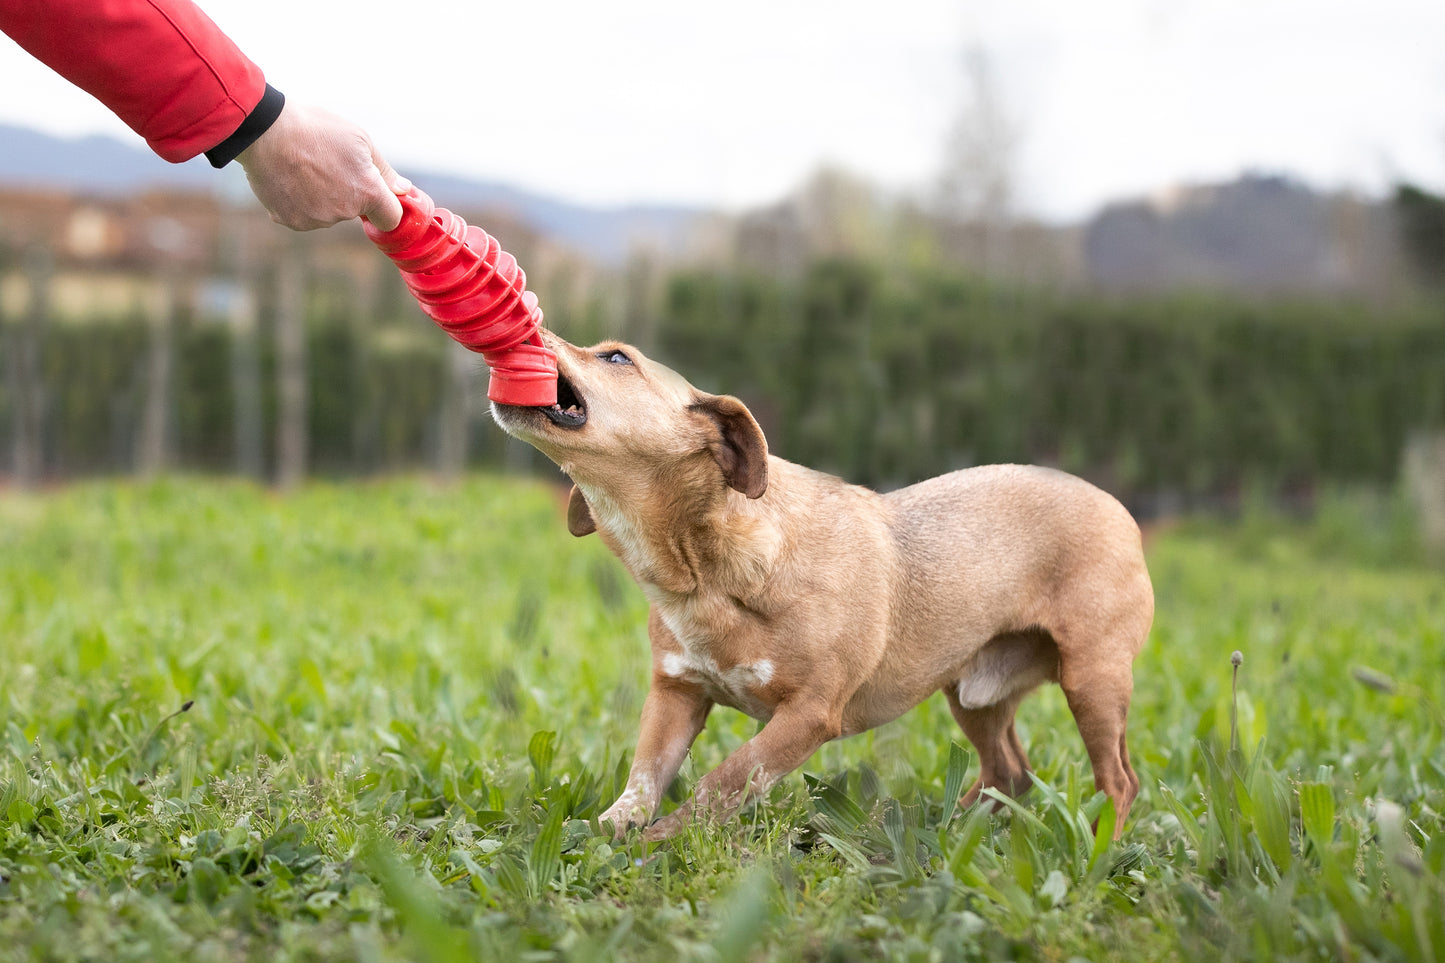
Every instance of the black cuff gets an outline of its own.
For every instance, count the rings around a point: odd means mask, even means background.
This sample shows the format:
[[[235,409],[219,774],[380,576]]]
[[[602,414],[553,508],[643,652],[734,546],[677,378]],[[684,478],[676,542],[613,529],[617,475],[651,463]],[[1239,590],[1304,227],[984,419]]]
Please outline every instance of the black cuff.
[[[204,152],[212,167],[221,168],[233,160],[270,128],[281,113],[285,100],[284,95],[267,83],[262,98],[233,134],[213,148]]]

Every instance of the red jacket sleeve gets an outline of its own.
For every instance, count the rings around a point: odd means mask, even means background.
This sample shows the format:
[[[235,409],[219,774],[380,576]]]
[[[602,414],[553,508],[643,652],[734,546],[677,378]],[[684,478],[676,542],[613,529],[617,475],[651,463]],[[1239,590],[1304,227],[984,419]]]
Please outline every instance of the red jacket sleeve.
[[[154,151],[169,162],[182,162],[214,147],[232,135],[261,100],[266,88],[263,74],[209,18],[189,0],[0,0],[0,29],[45,64],[101,101],[147,141]]]

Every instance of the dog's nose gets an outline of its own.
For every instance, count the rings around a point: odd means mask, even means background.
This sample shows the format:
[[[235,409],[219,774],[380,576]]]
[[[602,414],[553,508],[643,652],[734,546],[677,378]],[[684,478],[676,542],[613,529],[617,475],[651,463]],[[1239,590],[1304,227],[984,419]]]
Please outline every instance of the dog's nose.
[[[551,330],[543,328],[540,332],[543,347],[560,354],[565,350],[576,350],[576,347],[565,340]]]

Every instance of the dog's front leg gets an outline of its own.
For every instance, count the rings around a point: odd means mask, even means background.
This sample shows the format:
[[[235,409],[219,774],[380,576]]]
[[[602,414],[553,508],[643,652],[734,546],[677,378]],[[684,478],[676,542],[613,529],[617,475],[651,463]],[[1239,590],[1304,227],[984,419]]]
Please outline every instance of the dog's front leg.
[[[702,728],[713,703],[700,688],[660,674],[655,674],[642,711],[639,739],[625,790],[613,805],[599,817],[599,822],[612,822],[615,836],[620,838],[631,825],[645,825],[648,819],[657,809],[663,794],[676,776],[692,743]]]
[[[802,764],[819,748],[841,733],[841,715],[826,705],[810,703],[805,705],[781,705],[759,733],[740,747],[719,766],[700,781],[692,798],[668,816],[649,827],[644,834],[645,839],[658,840],[672,836],[684,828],[695,810],[722,820],[732,815],[751,796],[763,794],[781,778]]]

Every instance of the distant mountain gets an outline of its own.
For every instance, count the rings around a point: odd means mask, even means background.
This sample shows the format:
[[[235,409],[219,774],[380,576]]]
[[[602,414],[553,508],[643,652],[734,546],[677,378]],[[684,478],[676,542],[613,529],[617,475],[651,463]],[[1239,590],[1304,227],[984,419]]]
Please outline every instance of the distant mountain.
[[[26,128],[0,124],[0,185],[25,187],[48,187],[102,194],[126,192],[152,187],[210,189],[216,185],[216,173],[202,157],[179,165],[167,163],[143,147],[132,146],[110,137],[92,136],[75,139],[61,139]]]
[[[1090,279],[1102,288],[1128,291],[1206,288],[1260,292],[1359,291],[1391,286],[1398,279],[1399,259],[1394,221],[1388,205],[1343,194],[1320,193],[1287,176],[1248,172],[1231,182],[1173,188],[1149,198],[1109,203],[1088,222],[1084,236],[1084,255]]]
[[[474,180],[445,174],[407,171],[408,176],[439,203],[460,210],[492,209],[505,211],[544,235],[575,249],[601,263],[616,265],[625,260],[630,251],[639,246],[674,254],[685,249],[710,212],[704,209],[665,205],[631,205],[608,208],[594,208],[558,200],[494,182]]]
[[[708,212],[702,209],[663,205],[634,205],[610,208],[596,208],[569,203],[498,183],[408,169],[407,174],[441,205],[462,210],[490,209],[503,211],[544,235],[604,264],[619,264],[637,244],[668,251],[683,249]],[[101,135],[74,139],[57,138],[27,128],[0,124],[0,186],[54,188],[99,195],[115,195],[157,188],[202,190],[235,189],[235,174],[213,170],[202,157],[177,165],[165,162],[143,147]]]

